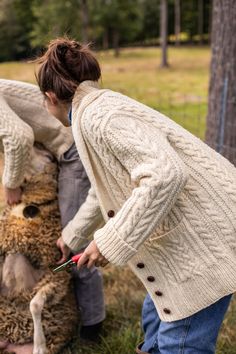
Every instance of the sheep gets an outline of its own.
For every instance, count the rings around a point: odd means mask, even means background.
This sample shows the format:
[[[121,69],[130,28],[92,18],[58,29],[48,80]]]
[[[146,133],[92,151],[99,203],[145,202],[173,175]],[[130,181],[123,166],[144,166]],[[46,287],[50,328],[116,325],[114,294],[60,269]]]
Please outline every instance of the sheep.
[[[49,153],[35,147],[30,171],[27,175],[23,187],[22,202],[15,206],[5,208],[0,221],[0,353],[16,353],[51,354],[58,353],[73,337],[78,318],[72,286],[70,273],[65,271],[53,274],[52,269],[61,254],[56,246],[56,241],[61,234],[60,218],[57,200],[57,164]]]

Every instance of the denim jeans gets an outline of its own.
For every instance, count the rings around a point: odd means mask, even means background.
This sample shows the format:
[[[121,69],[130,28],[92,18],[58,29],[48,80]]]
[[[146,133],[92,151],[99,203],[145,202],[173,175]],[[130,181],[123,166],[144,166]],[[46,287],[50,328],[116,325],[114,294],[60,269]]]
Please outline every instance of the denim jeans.
[[[142,313],[142,323],[145,335],[145,339],[141,349],[142,351],[153,354],[211,354],[215,353],[215,350],[218,333],[232,296],[230,295],[224,297],[215,303],[208,307],[191,316],[181,320],[170,322],[164,322],[160,320],[151,297],[147,295],[144,301]]]
[[[59,206],[61,215],[61,222],[63,229],[77,212],[85,200],[90,187],[90,183],[77,151],[75,144],[73,144],[69,150],[62,156],[59,162],[58,193]],[[104,320],[105,316],[105,308],[103,290],[103,280],[100,271],[94,267],[90,270],[85,267],[78,272],[76,269],[72,271],[74,282],[77,305],[80,310],[81,317],[81,321],[84,326],[89,326],[94,325]]]

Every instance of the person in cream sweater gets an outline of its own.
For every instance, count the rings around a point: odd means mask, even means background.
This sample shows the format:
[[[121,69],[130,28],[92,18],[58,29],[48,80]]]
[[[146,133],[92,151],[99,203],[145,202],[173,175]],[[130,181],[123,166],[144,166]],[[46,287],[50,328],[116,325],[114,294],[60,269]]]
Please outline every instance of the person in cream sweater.
[[[148,294],[144,302],[143,313],[144,342],[136,348],[136,353],[173,354],[180,352],[214,354],[217,336],[232,294],[236,289],[236,169],[232,164],[186,130],[164,115],[122,94],[106,89],[100,89],[98,83],[101,73],[99,64],[88,47],[68,38],[59,38],[50,42],[45,54],[39,59],[38,84],[45,97],[47,108],[65,125],[69,125],[68,113],[70,112],[73,134],[78,151],[92,185],[85,202],[75,216],[64,229],[57,244],[66,258],[71,249],[76,251],[89,235],[93,233],[93,239],[85,250],[77,265],[80,270],[82,266],[104,265],[110,262],[118,266],[128,265],[146,287]],[[102,220],[104,225],[96,230]]]

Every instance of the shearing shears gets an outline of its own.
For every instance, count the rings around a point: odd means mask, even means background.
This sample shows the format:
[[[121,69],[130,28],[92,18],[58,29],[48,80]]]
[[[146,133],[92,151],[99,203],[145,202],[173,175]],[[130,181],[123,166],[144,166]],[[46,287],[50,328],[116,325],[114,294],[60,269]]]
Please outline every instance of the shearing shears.
[[[67,268],[69,268],[74,265],[76,265],[78,261],[82,255],[82,253],[78,253],[80,254],[77,254],[71,257],[70,259],[59,266],[52,270],[54,274],[55,273],[59,272]]]

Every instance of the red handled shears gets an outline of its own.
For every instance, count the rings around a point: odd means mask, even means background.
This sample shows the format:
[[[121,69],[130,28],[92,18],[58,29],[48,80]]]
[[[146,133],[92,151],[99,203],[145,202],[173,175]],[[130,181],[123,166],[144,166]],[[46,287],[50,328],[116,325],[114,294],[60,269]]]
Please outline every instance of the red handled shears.
[[[82,253],[75,255],[70,259],[54,269],[53,268],[53,273],[56,273],[61,271],[65,269],[65,268],[69,268],[74,265],[76,265],[78,261],[82,255]]]

